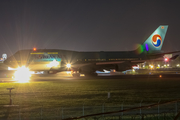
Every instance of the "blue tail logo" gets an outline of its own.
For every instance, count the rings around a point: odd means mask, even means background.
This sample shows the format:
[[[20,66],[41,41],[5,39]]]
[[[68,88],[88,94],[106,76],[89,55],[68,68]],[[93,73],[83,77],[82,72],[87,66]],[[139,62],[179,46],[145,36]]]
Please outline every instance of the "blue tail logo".
[[[161,46],[162,40],[161,36],[158,34],[154,35],[152,38],[152,42],[153,46],[157,48],[157,47]]]

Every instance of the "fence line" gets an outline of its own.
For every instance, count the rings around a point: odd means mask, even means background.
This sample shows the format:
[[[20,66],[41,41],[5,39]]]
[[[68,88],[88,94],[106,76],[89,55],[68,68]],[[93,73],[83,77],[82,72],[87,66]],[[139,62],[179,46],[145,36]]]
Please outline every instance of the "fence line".
[[[85,106],[84,103],[82,107],[70,107],[50,108],[46,108],[43,106],[36,108],[32,109],[33,106],[29,108],[17,107],[19,108],[4,108],[0,109],[0,120],[3,119],[13,120],[18,119],[16,120],[31,119],[39,119],[43,120],[48,119],[66,120],[81,119],[85,120],[86,119],[103,119],[101,120],[110,119],[120,119],[118,120],[124,119],[128,120],[133,119],[140,119],[144,120],[146,118],[153,117],[157,119],[159,119],[163,118],[163,120],[170,118],[172,119],[176,117],[176,120],[177,120],[179,115],[180,115],[180,111],[178,103],[180,99],[178,100],[171,101],[160,103],[160,100],[158,103],[149,105],[143,105],[142,103],[143,101],[140,102],[138,106],[130,106],[124,105],[124,101],[120,106],[105,106],[105,103],[102,104],[102,106]],[[7,110],[7,111],[4,110],[8,109]]]
[[[170,101],[162,103],[160,103],[160,100],[157,104],[153,104],[145,106],[141,106],[142,100],[140,103],[140,107],[135,107],[127,109],[116,111],[109,112],[105,112],[94,114],[87,115],[78,117],[68,118],[62,120],[71,120],[84,118],[96,116],[103,115],[107,115],[117,113],[126,112],[134,110],[140,109],[140,116],[141,114],[141,109],[150,108],[158,106],[158,120],[159,118],[159,105],[169,104],[172,103],[180,101],[180,100],[176,100],[174,101]],[[176,112],[177,114],[177,111]]]

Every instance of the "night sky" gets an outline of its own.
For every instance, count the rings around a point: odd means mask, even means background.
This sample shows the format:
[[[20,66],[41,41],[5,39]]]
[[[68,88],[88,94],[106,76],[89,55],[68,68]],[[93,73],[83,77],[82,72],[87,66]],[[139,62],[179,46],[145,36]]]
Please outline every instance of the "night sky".
[[[7,53],[8,56],[22,49],[31,49],[35,46],[38,49],[62,49],[80,51],[123,51],[135,49],[135,45],[143,43],[159,25],[169,25],[169,26],[162,49],[167,52],[176,50],[180,50],[180,0],[63,0],[65,1],[57,0],[0,0],[0,58],[3,53]]]

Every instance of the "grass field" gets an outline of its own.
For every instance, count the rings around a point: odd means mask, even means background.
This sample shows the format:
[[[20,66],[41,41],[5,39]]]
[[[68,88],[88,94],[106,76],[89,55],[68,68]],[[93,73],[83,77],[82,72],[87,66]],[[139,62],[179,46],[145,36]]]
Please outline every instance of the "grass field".
[[[57,107],[63,107],[82,106],[84,103],[86,106],[97,105],[101,105],[106,101],[106,105],[111,104],[121,104],[124,100],[124,104],[132,104],[139,103],[142,99],[144,104],[145,103],[149,104],[153,103],[157,103],[160,99],[163,101],[174,100],[180,98],[180,93],[179,95],[180,87],[180,78],[172,78],[174,79],[166,78],[140,78],[138,79],[96,79],[92,80],[88,79],[80,80],[62,80],[42,81],[38,81],[27,83],[0,83],[0,104],[1,106],[9,104],[9,91],[5,89],[11,87],[15,88],[12,92],[13,104],[23,106],[43,106],[52,108]],[[107,100],[107,93],[110,92],[111,96],[110,100]]]

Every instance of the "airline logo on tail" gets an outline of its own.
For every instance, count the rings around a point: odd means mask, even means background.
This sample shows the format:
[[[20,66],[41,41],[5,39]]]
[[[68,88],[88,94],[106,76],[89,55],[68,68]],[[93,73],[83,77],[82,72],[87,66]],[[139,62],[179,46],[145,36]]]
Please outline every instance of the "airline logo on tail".
[[[159,48],[157,47],[161,46],[162,42],[162,39],[160,35],[158,34],[154,34],[156,35],[153,35],[152,39],[152,43],[154,47]]]
[[[157,51],[161,51],[161,50],[165,37],[168,27],[168,25],[160,25],[146,40],[143,44],[142,43],[144,49],[142,49],[149,52],[149,53]]]

